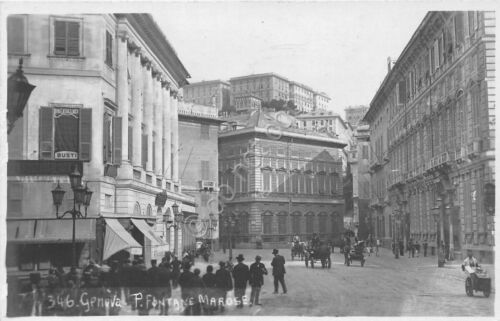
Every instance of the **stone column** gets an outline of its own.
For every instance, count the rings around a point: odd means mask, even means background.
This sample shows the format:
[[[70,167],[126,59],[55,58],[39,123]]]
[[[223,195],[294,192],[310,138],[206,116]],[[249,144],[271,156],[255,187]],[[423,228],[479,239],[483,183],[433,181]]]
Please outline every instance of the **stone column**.
[[[173,91],[172,107],[171,112],[172,110],[171,120],[172,142],[172,149],[173,147],[172,153],[173,157],[172,158],[172,180],[177,184],[179,180],[179,163],[178,165],[179,157],[179,150],[178,127],[178,103],[177,91]]]
[[[154,106],[154,126],[156,135],[155,148],[155,155],[152,156],[155,157],[155,165],[154,172],[157,177],[162,177],[163,172],[162,159],[162,147],[163,129],[162,122],[163,118],[162,105],[162,96],[161,79],[159,73],[154,80],[154,86],[155,92],[154,99],[155,97]]]
[[[142,150],[141,146],[142,142],[142,133],[143,111],[143,100],[142,96],[143,86],[143,72],[140,59],[140,50],[136,50],[133,58],[134,71],[133,75],[132,90],[132,112],[134,117],[133,124],[133,144],[132,163],[135,169],[141,169],[142,155]]]
[[[124,178],[132,174],[128,173],[127,169],[130,165],[128,158],[128,119],[129,115],[128,86],[128,49],[127,45],[128,39],[128,35],[124,33],[118,37],[120,38],[117,45],[116,86],[116,100],[118,107],[118,114],[122,119],[121,130],[122,128],[121,164],[117,175],[122,178]]]
[[[163,115],[163,135],[164,139],[163,150],[164,155],[163,174],[164,178],[171,181],[171,119],[170,121],[171,113],[170,86],[170,83],[163,81],[162,86],[166,89],[162,91],[163,93],[163,109],[162,107]]]
[[[153,92],[152,83],[153,81],[151,71],[151,64],[147,61],[146,67],[143,71],[144,80],[144,89],[143,102],[144,114],[143,114],[145,126],[145,132],[148,138],[147,147],[147,159],[145,171],[152,174],[152,140],[153,118]]]

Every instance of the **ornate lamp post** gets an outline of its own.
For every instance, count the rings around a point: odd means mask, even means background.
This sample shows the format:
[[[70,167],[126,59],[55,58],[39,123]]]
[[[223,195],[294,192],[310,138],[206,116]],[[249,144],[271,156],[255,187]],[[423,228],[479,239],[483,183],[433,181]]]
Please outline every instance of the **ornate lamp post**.
[[[68,210],[60,215],[59,212],[59,207],[62,203],[65,192],[61,187],[59,183],[54,190],[52,190],[53,203],[56,207],[56,215],[57,219],[63,219],[68,214],[72,216],[72,262],[74,267],[78,266],[76,255],[76,244],[75,240],[76,226],[76,218],[87,218],[87,209],[90,203],[93,192],[87,188],[87,184],[83,188],[82,181],[82,175],[75,166],[72,173],[69,174],[70,184],[74,194],[73,203],[73,209]],[[83,214],[81,211],[81,206],[83,205],[85,210]]]
[[[7,89],[8,93],[7,98],[7,110],[8,130],[8,134],[10,133],[14,126],[15,121],[23,115],[23,111],[30,96],[32,91],[36,86],[31,85],[28,81],[24,74],[22,68],[23,61],[22,57],[19,61],[19,66],[16,72],[10,76],[9,76],[8,80]]]
[[[442,234],[443,228],[443,222],[442,211],[441,207],[442,199],[441,198],[437,198],[435,207],[432,208],[433,213],[432,214],[437,225],[436,228],[436,232],[437,236],[436,238],[436,242],[438,261],[438,267],[443,267],[444,265],[444,256],[443,249],[441,245],[442,241],[443,233]]]

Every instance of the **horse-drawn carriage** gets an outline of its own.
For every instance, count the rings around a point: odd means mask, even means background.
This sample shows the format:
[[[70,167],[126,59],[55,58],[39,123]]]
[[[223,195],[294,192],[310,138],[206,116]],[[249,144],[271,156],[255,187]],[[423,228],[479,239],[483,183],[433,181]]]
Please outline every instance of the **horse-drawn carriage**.
[[[314,268],[314,265],[318,260],[321,264],[322,268],[327,268],[325,267],[331,268],[331,252],[330,247],[326,244],[319,244],[321,245],[310,246],[306,246],[305,253],[305,259],[304,257],[306,267],[309,267]]]
[[[356,243],[355,244],[352,248],[348,245],[344,247],[345,264],[349,266],[351,265],[353,260],[360,261],[362,267],[364,266],[365,260],[364,256],[365,248],[365,243],[364,241],[360,241]]]

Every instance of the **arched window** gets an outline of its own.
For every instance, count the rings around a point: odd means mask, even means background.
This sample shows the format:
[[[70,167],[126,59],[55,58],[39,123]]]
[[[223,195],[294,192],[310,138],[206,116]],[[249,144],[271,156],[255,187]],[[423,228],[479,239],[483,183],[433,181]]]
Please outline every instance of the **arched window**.
[[[311,234],[314,233],[314,213],[310,212],[306,214],[306,232],[307,234]]]
[[[262,216],[262,230],[263,234],[272,234],[272,220],[273,216],[272,212],[266,211],[268,212],[263,213]]]
[[[327,217],[326,213],[320,213],[318,217],[319,223],[319,233],[324,234],[322,233],[327,233]]]
[[[148,203],[146,214],[146,216],[152,216],[153,214],[152,206],[149,204]]]
[[[134,207],[134,210],[133,215],[136,216],[140,216],[142,213],[140,205],[137,201]]]
[[[301,213],[299,212],[294,212],[292,215],[292,232],[295,236],[295,234],[300,234],[301,232]]]
[[[288,217],[286,212],[280,212],[278,215],[278,233],[282,235],[285,234],[287,234],[288,229],[287,228],[287,219]]]
[[[249,217],[248,213],[244,212],[240,214],[238,218],[239,220],[239,233],[244,235],[249,234]]]

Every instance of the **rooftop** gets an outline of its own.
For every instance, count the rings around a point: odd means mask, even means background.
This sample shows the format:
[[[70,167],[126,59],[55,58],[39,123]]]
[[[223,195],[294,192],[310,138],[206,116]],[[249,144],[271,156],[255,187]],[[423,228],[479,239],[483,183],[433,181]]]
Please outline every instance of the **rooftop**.
[[[212,84],[223,84],[229,86],[230,86],[230,83],[219,79],[215,79],[217,80],[204,80],[197,82],[193,82],[185,86],[186,87],[191,87],[207,85]]]
[[[239,80],[247,78],[251,78],[270,77],[276,77],[286,81],[290,81],[287,78],[275,73],[270,72],[270,73],[253,74],[249,75],[243,76],[234,77],[229,80],[230,82],[235,80]]]

